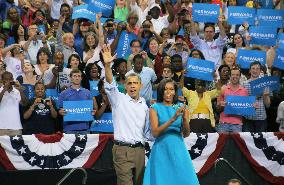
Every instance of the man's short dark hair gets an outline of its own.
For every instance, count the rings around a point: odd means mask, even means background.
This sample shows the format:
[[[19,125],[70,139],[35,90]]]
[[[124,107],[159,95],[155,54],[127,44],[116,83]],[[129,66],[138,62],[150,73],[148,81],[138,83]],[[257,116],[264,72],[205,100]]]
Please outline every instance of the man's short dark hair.
[[[227,183],[227,185],[229,185],[229,183],[239,183],[241,185],[242,184],[240,180],[236,179],[230,179]]]
[[[212,27],[215,33],[215,24],[213,23],[206,23],[204,27],[204,32],[206,28],[211,27]]]
[[[142,59],[143,61],[143,58],[141,54],[136,54],[133,59],[134,64],[137,59]]]
[[[252,67],[252,66],[257,65],[259,65],[261,69],[262,64],[261,66],[261,63],[259,61],[255,61],[251,63],[249,69],[253,68]]]
[[[137,39],[135,39],[130,42],[130,46],[134,45],[133,44],[133,43],[138,42],[140,46],[142,45],[141,41]]]

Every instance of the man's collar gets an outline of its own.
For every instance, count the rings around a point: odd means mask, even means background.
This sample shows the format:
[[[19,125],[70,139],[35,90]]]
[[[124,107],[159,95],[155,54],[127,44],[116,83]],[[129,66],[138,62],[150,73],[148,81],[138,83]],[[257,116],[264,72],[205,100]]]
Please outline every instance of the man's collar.
[[[128,99],[130,101],[128,102],[141,103],[143,102],[143,100],[140,96],[138,100],[136,100],[132,98],[127,94],[126,95]]]

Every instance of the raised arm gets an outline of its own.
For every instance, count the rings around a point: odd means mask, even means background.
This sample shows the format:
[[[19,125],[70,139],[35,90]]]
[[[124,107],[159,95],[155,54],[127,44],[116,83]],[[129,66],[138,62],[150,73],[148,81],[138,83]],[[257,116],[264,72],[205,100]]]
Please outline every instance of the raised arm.
[[[111,84],[113,80],[113,76],[111,68],[111,64],[112,62],[115,58],[115,56],[112,56],[110,46],[104,45],[103,46],[102,51],[103,59],[105,66],[105,73],[106,81],[110,84]]]

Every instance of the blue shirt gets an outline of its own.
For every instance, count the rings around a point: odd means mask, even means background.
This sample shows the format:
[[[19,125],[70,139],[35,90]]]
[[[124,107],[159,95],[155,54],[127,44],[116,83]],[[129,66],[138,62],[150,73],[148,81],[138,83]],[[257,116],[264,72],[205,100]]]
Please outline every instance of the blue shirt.
[[[59,108],[63,108],[63,101],[75,101],[86,100],[90,100],[92,99],[90,93],[90,91],[84,88],[76,89],[74,89],[70,87],[61,93],[58,99],[58,106]],[[87,122],[77,122],[69,121],[67,122],[63,122],[63,131],[70,131],[85,130],[89,129],[89,123]]]

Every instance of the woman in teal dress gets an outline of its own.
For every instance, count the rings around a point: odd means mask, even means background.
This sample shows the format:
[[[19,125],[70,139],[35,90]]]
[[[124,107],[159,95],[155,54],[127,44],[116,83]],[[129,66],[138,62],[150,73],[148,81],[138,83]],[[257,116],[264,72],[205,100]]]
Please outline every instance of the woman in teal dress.
[[[156,139],[151,151],[151,153],[146,168],[144,176],[143,185],[199,185],[199,184],[191,159],[189,154],[185,146],[183,138],[188,136],[190,132],[189,123],[189,113],[184,104],[177,104],[177,85],[171,79],[164,79],[159,84],[157,92],[157,103],[153,104],[150,110],[151,132]]]

